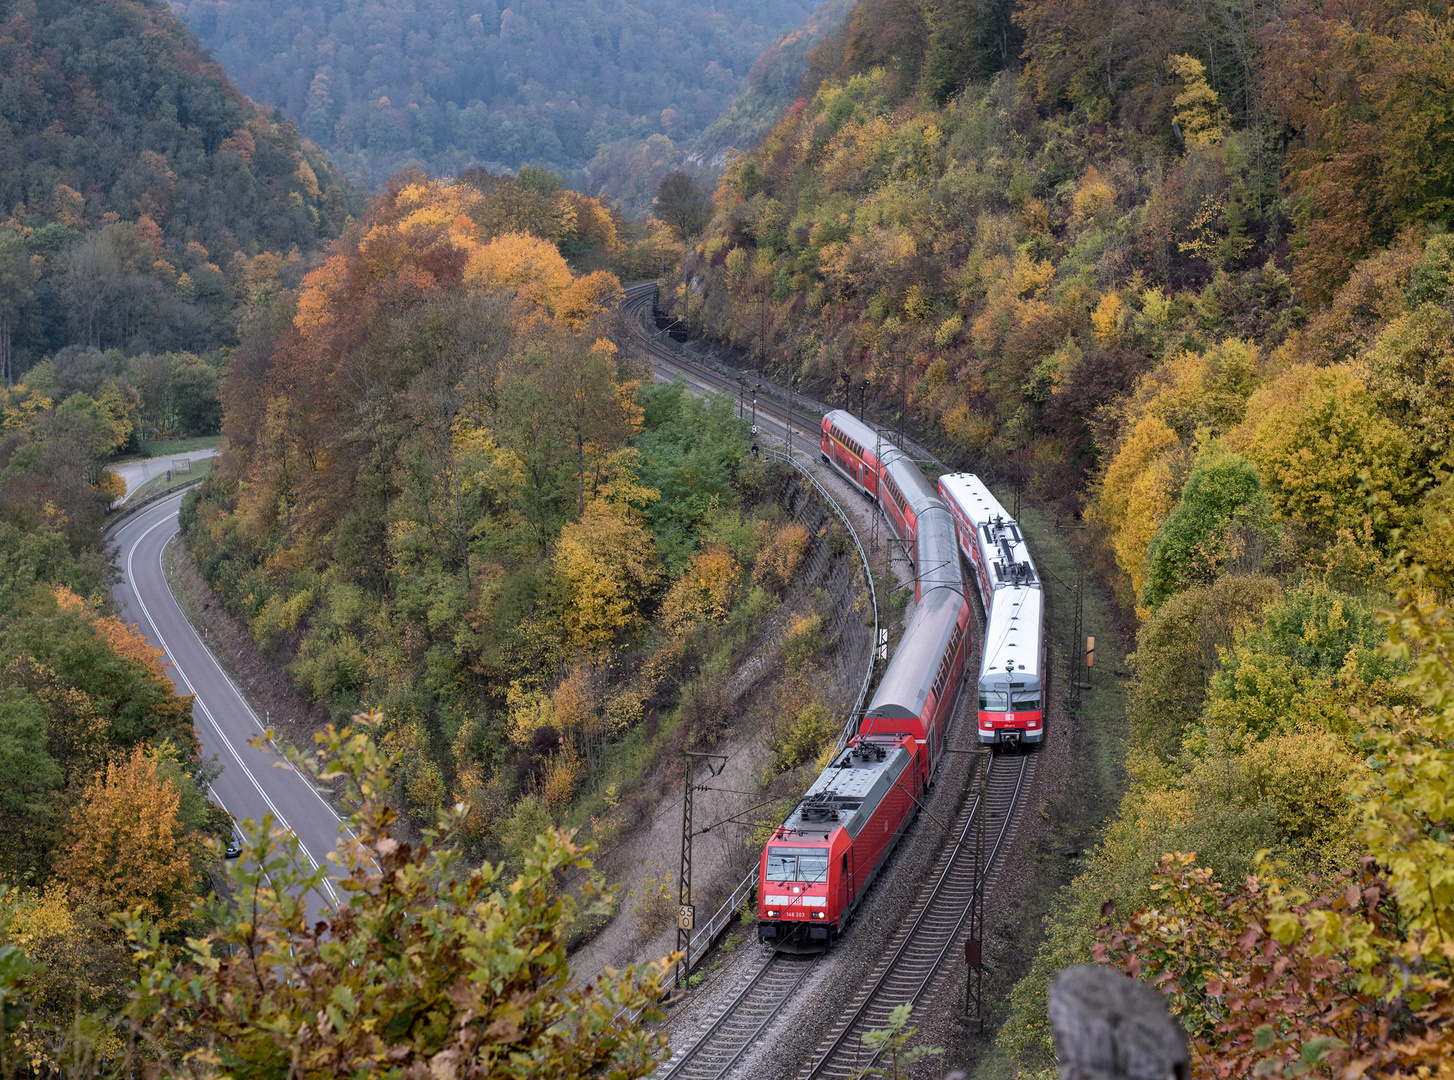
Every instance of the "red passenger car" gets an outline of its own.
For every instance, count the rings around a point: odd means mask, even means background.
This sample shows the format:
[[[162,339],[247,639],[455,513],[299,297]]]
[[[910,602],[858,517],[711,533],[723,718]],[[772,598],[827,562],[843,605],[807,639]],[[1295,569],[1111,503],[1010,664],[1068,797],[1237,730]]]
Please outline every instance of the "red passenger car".
[[[917,747],[912,737],[860,735],[852,738],[835,762],[818,777],[797,807],[768,842],[761,857],[758,896],[758,940],[788,951],[814,951],[826,948],[843,932],[864,894],[913,819],[922,788],[915,761]]]
[[[832,410],[823,418],[820,435],[820,455],[823,461],[833,467],[868,497],[877,499],[879,491],[879,479],[884,457],[900,453],[891,443],[885,442],[877,431],[843,410]]]
[[[862,721],[859,730],[862,735],[905,734],[914,738],[922,780],[927,787],[941,755],[944,732],[951,718],[970,645],[969,606],[960,592],[947,588],[939,588],[927,593],[918,605]]]

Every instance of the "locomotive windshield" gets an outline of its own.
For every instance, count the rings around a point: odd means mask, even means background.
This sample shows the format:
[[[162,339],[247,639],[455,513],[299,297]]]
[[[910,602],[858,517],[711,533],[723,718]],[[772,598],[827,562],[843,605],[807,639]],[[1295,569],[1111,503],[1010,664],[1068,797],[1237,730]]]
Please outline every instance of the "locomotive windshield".
[[[766,863],[766,877],[767,881],[817,882],[826,880],[828,856],[825,848],[800,848],[768,847]]]
[[[1009,712],[1009,692],[1002,690],[992,690],[981,688],[979,707],[980,711],[989,712]]]
[[[1037,711],[1041,709],[1041,695],[1039,691],[1031,692],[1017,692],[1013,694],[1014,712]]]

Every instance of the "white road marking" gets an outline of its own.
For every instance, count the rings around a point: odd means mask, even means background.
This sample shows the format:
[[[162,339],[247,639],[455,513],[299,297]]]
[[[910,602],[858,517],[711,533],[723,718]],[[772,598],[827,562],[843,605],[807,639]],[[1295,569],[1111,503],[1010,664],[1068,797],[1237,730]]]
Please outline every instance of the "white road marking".
[[[319,868],[320,864],[301,837],[295,831],[246,763],[191,682],[183,668],[177,663],[171,648],[162,635],[136,583],[134,572],[134,555],[141,542],[155,530],[171,521],[169,515],[147,529],[137,538],[128,551],[126,576],[133,593],[152,630],[152,635],[166,652],[173,667],[216,733],[272,812],[275,819],[281,823],[285,831],[298,839],[300,848],[314,869]],[[337,894],[330,880],[325,876],[323,884],[333,903],[337,903]],[[173,602],[181,614],[180,606],[172,595]],[[248,711],[256,723],[256,717],[248,706]]]

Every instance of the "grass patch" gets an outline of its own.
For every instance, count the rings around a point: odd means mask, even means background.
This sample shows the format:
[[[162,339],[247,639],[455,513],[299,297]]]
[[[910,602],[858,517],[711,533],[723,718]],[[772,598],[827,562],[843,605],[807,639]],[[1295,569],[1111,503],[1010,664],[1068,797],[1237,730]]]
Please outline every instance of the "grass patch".
[[[140,451],[115,458],[111,463],[117,464],[170,455],[175,455],[219,447],[222,440],[221,434],[201,437],[158,440],[146,440],[142,442]]]
[[[145,482],[127,496],[120,509],[132,507],[149,498],[181,487],[209,476],[212,470],[214,461],[210,457],[192,462],[189,471],[170,470]]]

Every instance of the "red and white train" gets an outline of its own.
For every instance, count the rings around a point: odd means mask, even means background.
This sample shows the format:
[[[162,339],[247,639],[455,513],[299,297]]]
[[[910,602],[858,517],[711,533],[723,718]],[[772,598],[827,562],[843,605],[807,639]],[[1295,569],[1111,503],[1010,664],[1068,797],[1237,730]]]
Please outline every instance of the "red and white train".
[[[1044,591],[1019,526],[976,475],[960,472],[941,477],[937,488],[955,520],[961,547],[974,572],[986,618],[979,684],[978,738],[982,744],[1040,743],[1044,736],[1044,707],[1048,672],[1044,612]]]
[[[842,934],[867,889],[910,824],[942,756],[945,731],[953,715],[972,642],[968,600],[960,556],[963,549],[980,577],[974,548],[982,509],[973,505],[961,473],[935,487],[907,454],[847,412],[834,410],[823,418],[820,440],[821,458],[880,506],[913,566],[917,605],[853,739],[816,781],[766,846],[761,857],[758,911],[759,940],[789,949],[824,949]],[[1043,711],[1036,711],[1033,736],[1029,723],[1030,656],[1037,657],[1032,675],[1039,690],[1044,646],[1022,647],[1020,642],[1039,642],[1041,604],[1029,602],[1033,568],[1016,527],[1011,533],[994,526],[993,539],[1012,536],[1017,547],[993,553],[1006,567],[1024,565],[1028,576],[1010,600],[994,570],[979,583],[991,636],[996,632],[998,610],[1012,632],[993,639],[1000,672],[981,670],[981,742],[1039,741],[1043,736]],[[1002,681],[1007,705],[1027,706],[1019,712],[993,712]],[[1008,584],[1015,571],[1006,569],[1002,575]]]

